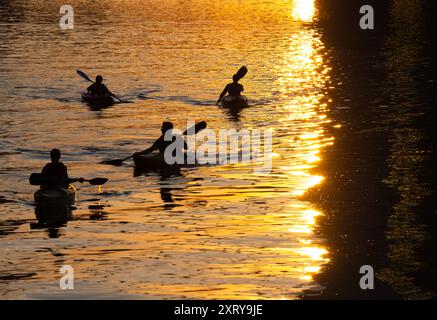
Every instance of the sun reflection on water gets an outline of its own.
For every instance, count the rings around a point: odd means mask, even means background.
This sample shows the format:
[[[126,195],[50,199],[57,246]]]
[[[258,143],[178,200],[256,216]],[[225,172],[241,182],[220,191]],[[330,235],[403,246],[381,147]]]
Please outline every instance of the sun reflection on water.
[[[294,0],[293,2],[292,17],[296,20],[307,22],[311,22],[313,19],[315,15],[315,7],[314,0]]]
[[[91,52],[106,52],[109,59],[95,65],[96,70],[105,70],[108,79],[121,79],[110,88],[127,92],[134,101],[129,108],[113,108],[97,113],[79,104],[75,92],[68,104],[57,100],[64,88],[46,95],[47,100],[22,98],[30,105],[26,112],[30,120],[15,128],[16,143],[34,140],[31,150],[42,150],[54,136],[53,132],[64,132],[61,138],[76,134],[68,154],[78,158],[72,165],[72,173],[89,177],[97,171],[111,179],[104,189],[82,188],[80,195],[84,200],[75,211],[75,215],[85,217],[93,215],[92,222],[81,219],[70,222],[63,239],[56,239],[57,247],[67,261],[79,261],[82,280],[124,293],[138,295],[142,298],[247,299],[295,298],[302,292],[327,260],[328,250],[315,232],[317,219],[324,214],[299,198],[312,187],[323,182],[324,178],[313,171],[323,160],[320,152],[333,141],[322,128],[330,121],[326,115],[329,99],[324,99],[330,70],[325,58],[325,50],[318,30],[302,22],[311,22],[316,14],[313,0],[271,1],[254,0],[239,2],[232,0],[216,2],[217,10],[197,0],[180,3],[176,1],[126,1],[123,13],[118,12],[120,1],[108,0],[100,12],[102,16],[88,18],[90,24],[75,33],[78,38],[86,38],[86,31],[106,19],[112,23],[102,25],[102,36],[78,46],[76,41],[58,46],[59,38],[47,37],[37,53],[17,59],[17,70],[22,70],[21,60],[29,61],[36,75],[51,74],[46,80],[56,88],[62,72],[65,62],[80,64],[81,57]],[[132,167],[128,165],[113,169],[96,164],[95,152],[83,152],[84,145],[109,155],[124,154],[144,148],[144,143],[159,133],[159,124],[169,115],[178,125],[203,115],[214,128],[273,128],[274,147],[272,155],[273,169],[272,174],[253,174],[253,167],[217,165],[185,170],[173,177],[163,177],[157,172],[133,177]],[[249,98],[259,102],[254,107],[242,110],[240,120],[229,120],[224,110],[211,107],[208,102],[223,85],[222,75],[232,69],[231,61],[249,64],[250,72],[244,80]],[[38,249],[47,241],[41,232],[32,232],[33,241],[28,241],[27,224],[8,236],[12,243],[26,243],[11,259],[15,266],[22,266],[22,270],[51,270],[60,257]],[[48,126],[41,130],[30,130],[27,125],[41,114],[42,101],[48,101]],[[22,283],[36,291],[55,280],[51,271]],[[35,42],[33,19],[18,40],[10,39],[23,54],[22,44]],[[143,93],[144,88],[149,86],[160,90]],[[21,296],[21,286],[14,286],[15,295]],[[223,54],[217,54],[217,45],[223,46]],[[51,59],[54,50],[62,59]],[[80,131],[85,124],[94,130]],[[131,89],[133,79],[142,80]],[[84,86],[78,79],[70,85]],[[60,121],[66,112],[68,121]],[[147,58],[136,64],[139,56]]]
[[[291,148],[299,151],[297,157],[290,158],[290,165],[285,165],[281,167],[290,177],[290,181],[299,181],[290,192],[293,197],[301,197],[311,188],[323,182],[325,177],[313,174],[313,169],[317,167],[321,161],[320,153],[323,148],[333,143],[333,138],[325,135],[324,126],[331,122],[325,113],[328,107],[324,100],[323,89],[328,81],[330,68],[324,61],[323,53],[325,48],[318,35],[310,32],[298,32],[290,36],[290,45],[289,50],[285,52],[282,76],[279,80],[281,92],[290,98],[285,104],[283,124],[290,123],[290,127],[298,125],[300,130],[293,128],[292,132],[298,132],[297,136],[288,139]],[[301,274],[299,279],[304,282],[311,283],[314,274],[318,273],[323,265],[329,260],[326,256],[329,252],[322,244],[316,243],[314,235],[314,228],[317,222],[317,218],[323,214],[312,207],[310,203],[303,202],[298,205],[290,205],[290,214],[301,216],[292,226],[287,226],[288,232],[300,239],[300,247],[291,249],[294,253],[307,258],[305,265],[300,269]],[[292,15],[293,19],[305,22],[311,22],[315,15],[315,6],[313,0],[293,0]]]

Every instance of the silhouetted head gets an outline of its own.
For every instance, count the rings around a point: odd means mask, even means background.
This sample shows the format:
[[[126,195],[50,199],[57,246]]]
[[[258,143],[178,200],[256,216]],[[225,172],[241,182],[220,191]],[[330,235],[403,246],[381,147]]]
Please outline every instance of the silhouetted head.
[[[166,121],[162,123],[162,126],[161,130],[162,134],[164,134],[169,130],[173,129],[173,124],[170,122],[169,122]]]
[[[232,78],[234,83],[238,83],[239,79],[237,75],[235,73],[235,76],[234,74]]]
[[[50,155],[52,163],[58,163],[61,157],[61,154],[59,149],[52,149],[50,153]]]
[[[97,75],[99,76],[96,76],[96,83],[102,83],[103,81],[103,77],[101,75]]]

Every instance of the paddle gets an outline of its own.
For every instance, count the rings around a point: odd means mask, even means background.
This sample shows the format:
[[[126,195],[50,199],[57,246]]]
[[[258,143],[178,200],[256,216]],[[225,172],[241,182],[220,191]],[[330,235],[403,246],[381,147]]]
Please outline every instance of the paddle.
[[[106,160],[101,162],[101,164],[111,165],[115,165],[116,166],[120,165],[125,161],[133,157],[133,155],[131,155],[127,157],[122,159]]]
[[[76,70],[76,71],[78,74],[79,75],[86,80],[93,83],[95,82],[89,78],[88,75],[80,70]]]
[[[87,74],[80,70],[76,70],[77,74],[86,80],[90,82],[95,83],[93,80],[91,80]],[[126,102],[122,100],[114,94],[112,92],[110,95],[117,99],[121,102],[123,103]]]
[[[238,71],[236,74],[235,74],[239,81],[241,79],[247,74],[248,70],[246,66],[242,66]]]
[[[192,134],[196,134],[200,131],[206,128],[207,124],[205,121],[200,121],[202,122],[197,123],[192,127],[183,132],[183,135]],[[127,157],[122,159],[109,160],[103,161],[102,160],[101,164],[114,165],[120,165],[125,161],[133,157],[135,155],[131,155]]]
[[[72,178],[70,179],[64,179],[48,178],[39,173],[32,173],[30,176],[29,181],[31,185],[51,185],[55,184],[72,183],[80,181],[80,180],[88,182],[91,185],[101,185],[105,184],[108,180],[107,178],[103,178],[83,179],[85,180]]]
[[[85,179],[84,181],[88,182],[91,185],[97,185],[99,186],[105,184],[108,180],[108,178],[95,178],[91,179]]]
[[[200,121],[202,122],[197,123],[192,127],[183,132],[183,135],[187,135],[188,133],[192,134],[196,134],[207,127],[207,123],[204,121]]]

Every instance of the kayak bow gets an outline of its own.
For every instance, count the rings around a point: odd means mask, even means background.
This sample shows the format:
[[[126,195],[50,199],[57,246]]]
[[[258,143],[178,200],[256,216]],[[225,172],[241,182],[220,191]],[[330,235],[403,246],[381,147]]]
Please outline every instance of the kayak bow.
[[[229,96],[225,96],[222,100],[222,106],[232,108],[243,108],[248,106],[248,100],[246,96],[242,95],[238,96],[234,96],[228,95]]]
[[[192,164],[187,164],[187,153],[184,154],[184,159],[180,159],[177,163],[169,164],[165,161],[164,157],[161,153],[157,152],[153,152],[146,155],[137,155],[133,157],[134,163],[137,170],[143,171],[166,170],[179,169],[179,168],[196,166],[196,163]]]

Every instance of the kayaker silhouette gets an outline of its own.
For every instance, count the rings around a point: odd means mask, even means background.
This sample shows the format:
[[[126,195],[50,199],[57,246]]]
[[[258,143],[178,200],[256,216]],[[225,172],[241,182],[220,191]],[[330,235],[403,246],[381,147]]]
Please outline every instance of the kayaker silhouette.
[[[103,83],[103,78],[101,75],[97,75],[96,78],[95,83],[94,83],[87,88],[87,91],[92,94],[100,96],[110,95],[114,95],[113,94]]]
[[[177,138],[183,139],[177,135],[175,135],[172,131],[174,127],[172,123],[166,121],[162,123],[161,131],[162,135],[152,144],[152,146],[143,151],[134,154],[134,158],[142,155],[146,155],[153,152],[154,151],[159,150],[160,154],[163,156],[166,149],[166,148],[174,142],[175,142]],[[168,132],[172,135],[172,140],[168,141],[165,141],[164,137],[167,131],[171,130],[170,131],[172,132]],[[185,140],[183,144],[186,148]]]
[[[68,179],[68,171],[66,166],[61,162],[60,163],[61,154],[59,149],[52,149],[50,153],[51,162],[46,164],[41,173],[44,177],[48,178],[59,179]]]
[[[40,186],[39,190],[35,192],[34,197],[36,206],[35,209],[36,218],[38,219],[38,224],[31,225],[32,228],[36,228],[57,225],[65,223],[70,219],[71,215],[72,206],[75,202],[76,188],[71,184],[75,182],[88,182],[92,185],[102,185],[109,180],[106,178],[95,178],[91,179],[77,178],[69,178],[67,167],[60,161],[61,157],[61,153],[59,149],[52,149],[50,152],[51,162],[45,165],[40,174],[36,173],[32,173],[29,178],[30,184]]]
[[[46,178],[57,180],[63,180],[58,185],[68,186],[69,183],[68,180],[69,179],[67,167],[61,162],[60,163],[61,154],[60,150],[55,148],[50,151],[51,162],[46,164],[42,170],[41,175]],[[85,178],[74,179],[79,182],[83,182]]]
[[[236,73],[234,76],[233,74],[233,82],[226,85],[219,98],[216,104],[218,105],[226,94],[228,93],[231,96],[240,96],[242,91],[244,91],[244,86],[237,82],[240,80],[240,75],[239,77]]]
[[[201,121],[183,132],[182,135],[176,134],[173,130],[173,124],[170,122],[163,122],[161,129],[161,137],[156,140],[151,147],[143,151],[135,153],[127,157],[122,159],[106,160],[101,162],[102,164],[115,165],[120,165],[125,161],[131,158],[133,158],[137,170],[149,170],[158,167],[166,167],[178,164],[191,164],[193,159],[192,155],[187,156],[183,149],[188,150],[189,148],[182,136],[196,134],[200,131],[206,128],[207,124],[205,121]],[[166,154],[166,150],[170,147],[171,154]],[[152,154],[154,150],[159,150],[159,153]],[[165,140],[167,133],[171,139]],[[166,156],[170,156],[170,158],[165,159]]]

